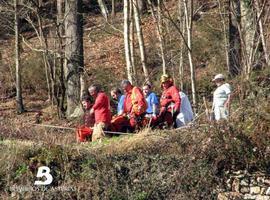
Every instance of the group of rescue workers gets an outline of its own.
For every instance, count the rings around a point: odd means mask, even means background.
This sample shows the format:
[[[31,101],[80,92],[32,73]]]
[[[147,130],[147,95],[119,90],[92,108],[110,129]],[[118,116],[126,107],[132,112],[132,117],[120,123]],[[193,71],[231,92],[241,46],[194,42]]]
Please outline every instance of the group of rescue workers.
[[[85,112],[83,119],[84,124],[77,129],[76,136],[78,142],[83,142],[88,140],[92,141],[96,141],[111,133],[116,133],[134,132],[134,131],[144,127],[159,128],[176,128],[185,125],[193,120],[193,114],[191,106],[187,96],[174,85],[173,80],[168,74],[163,74],[160,79],[162,90],[162,94],[159,101],[157,95],[151,91],[151,85],[147,83],[143,85],[142,89],[136,86],[134,86],[127,80],[122,80],[121,85],[124,95],[119,88],[112,88],[110,94],[115,103],[113,103],[111,108],[110,98],[102,91],[100,86],[96,84],[91,85],[88,89],[88,93],[82,97],[82,106]],[[216,97],[214,92],[214,103],[220,103],[219,99],[220,95],[226,96],[230,96],[230,90],[225,90],[221,88]],[[219,118],[227,118],[227,114],[217,107],[213,107],[213,111],[217,112]],[[213,80],[219,88],[220,81],[224,86],[223,82],[225,79],[223,75],[219,74]],[[224,104],[218,107],[220,108],[224,107]],[[92,104],[91,99],[95,99]],[[225,102],[229,99],[225,98]]]

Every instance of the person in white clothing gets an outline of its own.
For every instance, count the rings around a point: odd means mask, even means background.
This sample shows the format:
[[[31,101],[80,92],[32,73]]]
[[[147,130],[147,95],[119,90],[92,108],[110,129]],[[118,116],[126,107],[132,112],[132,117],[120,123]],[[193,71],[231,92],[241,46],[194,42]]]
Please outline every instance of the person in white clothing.
[[[217,74],[212,81],[217,85],[217,89],[214,91],[213,98],[213,104],[212,109],[214,113],[214,119],[217,121],[221,119],[228,119],[229,115],[229,111],[231,98],[231,86],[227,83],[225,83],[225,76],[222,74]]]
[[[189,100],[187,96],[184,92],[180,91],[179,93],[181,100],[180,112],[177,116],[176,121],[176,126],[177,128],[185,125],[193,120],[193,113],[191,105]]]

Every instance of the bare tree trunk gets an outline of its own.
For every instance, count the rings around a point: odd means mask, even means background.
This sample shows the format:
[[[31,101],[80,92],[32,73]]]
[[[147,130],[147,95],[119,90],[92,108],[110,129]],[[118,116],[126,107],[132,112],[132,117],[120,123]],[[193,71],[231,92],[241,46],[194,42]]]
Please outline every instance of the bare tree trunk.
[[[23,102],[22,94],[21,75],[20,55],[20,37],[19,28],[18,9],[18,0],[14,0],[14,19],[15,23],[14,27],[15,31],[15,54],[16,72],[16,94],[17,112],[19,114],[25,112]]]
[[[184,73],[183,58],[184,48],[184,44],[183,40],[181,40],[180,45],[180,51],[179,68],[180,85],[180,89],[183,90],[184,80],[183,81],[184,77]],[[178,5],[179,16],[180,26],[180,30],[182,27],[182,34],[185,35],[185,29],[186,31],[185,26],[186,22],[185,21],[185,16],[183,12],[182,0],[179,0]]]
[[[222,22],[223,27],[224,41],[224,51],[225,49],[226,59],[227,69],[229,69],[229,55],[228,51],[229,53],[228,46],[229,48],[228,37],[228,19],[225,17],[224,16],[226,12],[228,12],[229,5],[228,2],[223,3],[219,0],[218,1],[220,15]]]
[[[146,65],[145,48],[143,34],[142,30],[141,25],[140,13],[139,13],[137,0],[133,0],[134,17],[136,26],[137,35],[139,44],[140,52],[141,61],[144,74],[145,78],[145,79],[148,83],[149,79],[149,74]]]
[[[248,78],[249,77],[252,67],[254,63],[254,57],[257,52],[254,48],[255,42],[257,38],[257,25],[251,2],[245,2],[245,1],[240,3],[241,11],[241,24],[239,29],[238,27],[240,34],[240,38],[242,42],[241,44],[242,60],[245,64],[244,65],[244,71]]]
[[[137,0],[137,5],[139,6],[137,6],[139,13],[143,13],[146,9],[147,6],[145,5],[147,5],[146,0]]]
[[[63,40],[64,30],[63,17],[64,9],[63,11],[64,5],[64,4],[63,0],[57,0],[57,30],[56,28],[57,37],[59,42],[58,51],[60,55],[59,63],[60,67],[60,73],[59,77],[60,87],[60,92],[61,96],[58,102],[58,115],[63,118],[65,110],[64,105],[66,93],[65,81],[64,66],[64,60],[65,54],[64,56]]]
[[[129,28],[129,39],[130,51],[131,65],[132,71],[132,75],[134,83],[138,82],[137,81],[137,72],[135,62],[135,53],[134,48],[135,50],[134,44],[135,42],[134,37],[135,39],[134,32],[134,20],[133,16],[134,14],[133,5],[133,1],[129,1],[129,17],[130,21]]]
[[[153,19],[156,25],[156,29],[159,42],[160,53],[162,61],[162,64],[163,74],[166,74],[166,62],[164,50],[164,39],[162,33],[162,29],[161,14],[161,10],[160,5],[161,7],[160,0],[158,0],[157,16],[155,13],[154,8],[154,7],[151,1],[152,0],[148,0],[148,4],[150,8]]]
[[[101,10],[101,12],[107,22],[108,18],[108,10],[103,0],[98,0],[99,5]]]
[[[238,27],[240,23],[241,19],[240,16],[241,18],[240,0],[229,0],[229,10],[230,8],[229,17],[229,63],[229,67],[228,71],[230,75],[230,76],[234,76],[240,74],[241,70],[240,61],[241,63],[241,44],[240,33]]]
[[[270,63],[268,49],[267,50],[266,40],[264,34],[264,30],[262,21],[261,16],[262,11],[263,13],[264,6],[261,7],[258,0],[254,0],[256,11],[257,16],[259,21],[258,20],[260,32],[260,37],[261,39],[264,52],[264,55],[267,66],[270,67]],[[266,2],[266,0],[265,0],[263,4],[263,6]]]
[[[42,19],[39,12],[39,9],[41,5],[38,5],[37,16],[38,26],[40,42],[44,49],[43,53],[42,51],[43,60],[45,68],[47,74],[46,74],[48,81],[47,79],[49,86],[48,84],[49,98],[53,106],[55,101],[57,99],[55,90],[56,84],[55,76],[52,64],[49,61],[49,55],[48,48],[49,50],[48,44],[47,37],[46,33],[45,35],[43,29],[43,24]]]
[[[129,16],[129,4],[128,0],[124,0],[124,35],[125,53],[126,63],[127,69],[127,73],[128,79],[131,83],[133,82],[132,71],[132,65],[130,53],[130,49],[129,28],[130,21]]]
[[[67,116],[70,117],[80,102],[80,75],[83,70],[83,36],[82,23],[83,25],[81,8],[82,4],[81,0],[66,0],[65,5],[65,16],[66,14],[65,25],[66,40],[65,51],[65,76],[67,83]]]
[[[116,17],[115,16],[115,0],[112,0],[111,10],[112,8],[111,13],[112,18]]]
[[[191,79],[192,95],[193,103],[196,113],[197,104],[197,100],[196,85],[195,70],[193,65],[192,50],[192,28],[193,22],[192,24],[193,10],[193,0],[188,1],[190,2],[188,6],[188,4],[187,0],[184,0],[185,15],[186,27],[187,31],[188,49],[189,47],[188,53],[189,63],[190,67]]]
[[[160,47],[161,51],[162,61],[163,74],[166,74],[166,62],[164,50],[164,40],[162,30],[162,26],[161,9],[161,1],[163,0],[158,0],[157,16],[157,20],[158,24],[157,22],[159,33]]]
[[[31,8],[31,13],[34,9],[34,13],[37,15],[35,17],[37,18],[38,26],[36,26],[36,24],[31,18],[28,14],[26,18],[25,18],[30,25],[31,23],[32,28],[34,29],[40,43],[43,49],[41,52],[42,52],[42,58],[44,63],[44,67],[46,79],[48,94],[48,100],[51,101],[52,101],[53,97],[52,96],[51,79],[50,74],[49,63],[48,65],[47,59],[48,47],[45,45],[47,44],[44,37],[43,32],[42,22],[39,13],[39,4],[38,4],[33,8]],[[40,1],[37,2],[40,3]],[[26,8],[28,8],[27,6]]]

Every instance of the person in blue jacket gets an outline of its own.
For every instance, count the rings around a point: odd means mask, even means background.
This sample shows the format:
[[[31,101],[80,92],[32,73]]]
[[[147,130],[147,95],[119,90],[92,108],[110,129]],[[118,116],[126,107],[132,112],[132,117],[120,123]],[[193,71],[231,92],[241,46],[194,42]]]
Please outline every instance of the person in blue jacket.
[[[117,106],[117,115],[119,115],[123,114],[124,108],[124,104],[125,94],[124,96],[119,88],[112,88],[111,91],[111,97],[112,97],[115,102],[116,100]]]
[[[148,105],[146,112],[146,117],[152,118],[150,117],[152,117],[156,118],[159,111],[158,109],[159,105],[159,102],[157,96],[154,92],[151,91],[151,85],[149,84],[145,84],[142,89],[143,89],[143,92]]]

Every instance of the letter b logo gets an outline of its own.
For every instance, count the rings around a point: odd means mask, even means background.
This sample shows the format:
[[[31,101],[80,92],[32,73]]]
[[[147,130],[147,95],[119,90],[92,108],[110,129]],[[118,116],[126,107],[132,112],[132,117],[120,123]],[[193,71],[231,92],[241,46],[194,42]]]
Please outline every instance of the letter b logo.
[[[52,175],[50,173],[50,168],[46,166],[42,166],[38,168],[37,177],[40,178],[44,176],[47,179],[44,181],[35,181],[34,185],[48,185],[52,183],[53,179]]]

